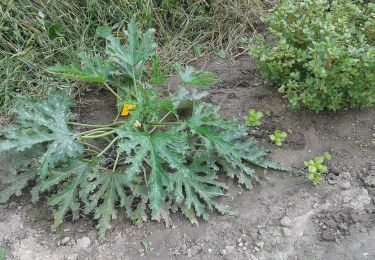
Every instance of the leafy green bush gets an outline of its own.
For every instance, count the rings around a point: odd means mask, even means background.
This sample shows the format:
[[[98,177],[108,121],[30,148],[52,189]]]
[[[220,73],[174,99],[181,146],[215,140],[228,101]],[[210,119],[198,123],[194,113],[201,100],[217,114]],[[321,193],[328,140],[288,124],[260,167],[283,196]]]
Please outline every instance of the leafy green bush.
[[[221,118],[216,107],[201,101],[205,94],[182,87],[175,93],[160,95],[150,82],[155,79],[163,81],[163,73],[157,66],[156,45],[153,41],[153,29],[140,36],[133,19],[124,33],[127,41],[125,46],[121,45],[119,39],[110,35],[106,37],[106,60],[99,56],[91,57],[83,53],[81,66],[70,65],[66,66],[56,65],[51,70],[62,74],[66,77],[98,84],[107,88],[117,100],[118,110],[126,118],[121,121],[119,115],[114,122],[106,125],[81,124],[70,120],[70,109],[72,102],[68,96],[61,91],[51,90],[47,99],[19,97],[18,102],[13,111],[17,117],[13,125],[2,131],[3,139],[0,143],[0,152],[7,152],[15,161],[11,169],[6,168],[8,175],[1,180],[7,186],[0,194],[0,202],[5,202],[13,195],[20,195],[27,183],[35,183],[32,193],[32,200],[37,202],[40,193],[49,192],[48,204],[55,207],[53,230],[62,223],[65,215],[70,212],[76,213],[83,209],[85,214],[93,213],[98,222],[99,233],[102,238],[117,214],[118,206],[122,208],[133,222],[139,225],[148,218],[149,209],[153,220],[167,220],[170,210],[179,210],[195,224],[198,216],[208,220],[208,211],[215,209],[222,213],[231,214],[230,208],[215,201],[217,197],[223,196],[227,186],[217,178],[220,172],[225,172],[230,178],[235,178],[248,189],[252,186],[253,165],[282,169],[281,165],[265,159],[266,149],[258,147],[254,138],[248,137],[246,128],[235,121]],[[185,86],[194,85],[204,87],[213,80],[212,73],[195,71],[190,67],[184,68],[177,66],[176,70],[180,75]],[[189,116],[180,113],[180,109],[189,109]],[[145,73],[145,68],[155,68]],[[152,66],[144,65],[152,60]]]
[[[270,42],[261,37],[251,51],[256,59],[262,74],[266,79],[278,85],[278,89],[289,101],[291,107],[298,108],[302,105],[318,113],[324,109],[335,110],[345,107],[369,107],[375,102],[375,4],[370,1],[324,0],[304,0],[302,1],[285,1],[267,17],[264,20],[269,27],[269,33],[273,38]]]

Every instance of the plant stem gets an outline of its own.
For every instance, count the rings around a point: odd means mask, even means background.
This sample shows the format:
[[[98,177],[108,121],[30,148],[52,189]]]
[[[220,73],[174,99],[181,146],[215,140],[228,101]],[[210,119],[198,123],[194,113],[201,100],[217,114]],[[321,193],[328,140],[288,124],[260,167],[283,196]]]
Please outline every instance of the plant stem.
[[[79,135],[84,135],[92,133],[105,131],[108,130],[113,130],[116,128],[110,127],[104,127],[102,128],[98,128],[82,132],[79,133]]]
[[[159,122],[159,124],[163,122],[162,121],[168,117],[170,113],[169,111],[168,114],[167,112]],[[157,126],[156,126],[150,130],[149,135],[151,134],[156,130]]]
[[[111,147],[119,138],[120,137],[116,137],[107,145],[108,146],[104,148],[97,156],[98,157],[102,156],[107,150],[111,148]]]
[[[182,123],[178,122],[161,122],[163,123],[159,122],[148,122],[150,123],[146,123],[146,124],[154,126],[158,126],[169,125],[178,125]]]
[[[114,172],[117,166],[118,161],[120,156],[120,152],[117,152],[116,158],[114,164],[113,168],[113,172]]]
[[[114,124],[116,124],[116,121],[118,124],[117,120],[118,120],[120,116],[120,112],[118,111],[117,115],[113,123]]]
[[[85,124],[74,122],[68,122],[69,125],[73,125],[80,126],[88,128],[94,128],[109,127],[113,126],[120,123],[122,122],[111,123],[113,124],[101,125],[89,124]]]
[[[79,138],[86,139],[95,139],[107,136],[116,132],[116,129],[113,130],[108,132],[105,132],[101,134],[95,135],[90,135],[92,134],[82,136]]]
[[[110,86],[106,83],[104,83],[104,85],[117,99],[121,100],[121,98]]]
[[[87,146],[95,149],[99,151],[100,153],[101,149],[96,146],[86,142],[81,141],[79,142]]]

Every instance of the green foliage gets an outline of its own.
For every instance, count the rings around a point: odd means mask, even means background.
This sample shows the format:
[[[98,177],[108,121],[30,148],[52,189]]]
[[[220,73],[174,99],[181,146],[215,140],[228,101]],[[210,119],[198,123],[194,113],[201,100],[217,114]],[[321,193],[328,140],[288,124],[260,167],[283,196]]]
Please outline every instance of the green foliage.
[[[213,50],[225,48],[227,52],[237,51],[240,44],[238,40],[241,36],[249,36],[257,29],[260,16],[264,14],[269,7],[273,5],[273,1],[249,0],[213,0],[208,4],[204,1],[190,0],[184,1],[122,0],[92,1],[94,0],[46,1],[39,0],[33,1],[15,0],[0,0],[0,7],[1,24],[0,29],[0,114],[7,113],[17,94],[32,95],[44,95],[50,87],[68,86],[66,79],[49,74],[46,68],[51,65],[59,63],[68,64],[77,64],[80,59],[78,54],[82,52],[98,52],[103,55],[105,43],[102,39],[112,34],[123,39],[122,31],[133,15],[137,14],[143,28],[156,28],[158,32],[157,41],[164,47],[160,52],[164,65],[170,61],[178,60],[184,63],[194,58],[194,46],[201,46],[201,55]]]
[[[0,260],[4,260],[5,258],[5,249],[1,247],[0,248]]]
[[[316,185],[317,185],[321,183],[321,174],[326,173],[328,170],[327,166],[323,164],[326,160],[331,160],[332,158],[331,154],[327,152],[325,152],[323,156],[319,156],[314,158],[314,160],[305,161],[304,163],[308,170],[307,177],[310,180]]]
[[[248,114],[246,122],[247,125],[252,127],[255,126],[260,126],[261,124],[261,120],[263,117],[263,113],[254,109],[250,109],[248,112]]]
[[[210,211],[216,210],[224,214],[234,214],[228,207],[217,202],[217,198],[226,194],[227,186],[218,178],[223,169],[230,178],[235,178],[247,188],[251,187],[254,165],[266,168],[286,169],[277,163],[264,159],[269,150],[258,147],[256,141],[248,135],[246,129],[235,121],[221,118],[217,108],[200,100],[207,94],[181,87],[176,93],[165,93],[161,97],[151,81],[165,77],[158,66],[151,30],[139,35],[134,18],[127,27],[125,45],[111,35],[107,35],[107,59],[96,56],[90,61],[87,55],[83,55],[83,66],[53,66],[51,70],[72,78],[104,85],[115,97],[119,107],[131,104],[133,108],[125,118],[117,118],[113,123],[105,125],[82,124],[69,121],[69,98],[62,92],[50,91],[47,100],[20,97],[18,104],[14,110],[17,116],[16,123],[3,131],[4,138],[0,142],[1,152],[7,152],[12,156],[43,145],[41,155],[36,153],[28,154],[38,162],[34,170],[16,171],[16,178],[3,180],[4,184],[10,186],[0,195],[1,201],[7,201],[11,195],[20,195],[23,188],[29,181],[34,180],[36,184],[32,191],[34,202],[39,198],[39,193],[50,193],[48,204],[54,207],[54,223],[51,229],[56,230],[68,213],[76,214],[83,210],[85,214],[93,213],[101,239],[111,226],[111,221],[117,217],[118,208],[122,208],[126,214],[135,224],[140,225],[150,217],[155,220],[167,220],[170,211],[179,209],[193,223],[197,223],[197,218],[208,219]],[[212,79],[212,74],[196,72],[189,67],[181,73],[183,85],[206,86]],[[154,60],[151,72],[143,73],[150,58]],[[98,140],[106,145],[98,149],[91,140]],[[181,115],[181,109],[190,109],[190,113]],[[112,158],[110,149],[116,152],[115,159]],[[91,129],[86,131],[78,131],[83,128]]]
[[[181,79],[184,84],[188,86],[194,86],[207,87],[213,84],[217,81],[214,79],[214,75],[210,72],[206,71],[195,71],[193,67],[189,66],[187,66],[184,70],[180,64],[176,64],[175,68]]]
[[[278,85],[278,91],[287,98],[292,108],[299,108],[303,105],[317,113],[325,109],[336,111],[341,108],[350,107],[369,107],[375,102],[375,5],[372,1],[320,0],[304,0],[302,1],[285,1],[268,16],[264,20],[269,27],[269,34],[273,36],[273,40],[268,41],[260,37],[253,46],[251,52],[256,59],[263,76],[268,80]]]
[[[104,62],[104,60],[99,56],[95,56],[94,59],[90,59],[85,53],[81,53],[80,56],[82,62],[82,66],[69,65],[65,66],[57,65],[49,67],[50,70],[55,72],[62,73],[68,78],[77,79],[93,83],[105,83],[109,74],[111,70],[108,63]]]
[[[47,101],[30,99],[24,97],[20,97],[13,111],[17,116],[15,123],[11,126],[3,130],[2,133],[7,140],[1,142],[0,152],[12,150],[19,151],[23,151],[43,143],[48,144],[46,151],[39,159],[40,166],[39,173],[42,176],[47,176],[49,168],[54,167],[60,162],[66,161],[70,157],[75,157],[83,152],[83,147],[78,143],[77,139],[67,125],[70,118],[69,108],[72,103],[66,94],[50,90]]]
[[[277,146],[282,146],[282,145],[285,140],[287,136],[287,133],[279,130],[275,130],[275,132],[269,136],[271,141]]]

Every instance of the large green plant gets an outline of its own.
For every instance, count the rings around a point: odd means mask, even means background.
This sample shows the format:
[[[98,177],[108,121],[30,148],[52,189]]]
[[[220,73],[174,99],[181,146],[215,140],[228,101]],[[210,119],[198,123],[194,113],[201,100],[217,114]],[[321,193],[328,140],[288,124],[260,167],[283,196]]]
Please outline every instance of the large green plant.
[[[278,89],[289,101],[292,108],[299,108],[302,104],[318,113],[324,109],[336,110],[345,107],[367,107],[373,105],[375,98],[375,5],[372,1],[322,0],[304,0],[302,1],[285,1],[267,17],[264,20],[269,27],[268,33],[274,38],[269,41],[262,38],[254,45],[251,51],[255,58],[263,76],[270,81],[278,85]]]
[[[161,97],[149,80],[164,81],[162,72],[157,68],[156,47],[152,37],[153,29],[140,36],[134,18],[127,27],[125,47],[116,37],[107,35],[107,58],[82,56],[82,66],[55,66],[50,69],[67,77],[103,85],[116,97],[120,114],[128,115],[124,118],[118,116],[114,122],[104,125],[83,124],[71,121],[69,110],[72,103],[68,96],[60,91],[50,91],[47,100],[20,97],[17,105],[14,109],[16,120],[13,125],[2,131],[3,139],[0,143],[0,152],[11,154],[16,162],[3,179],[6,188],[0,194],[0,202],[5,202],[13,195],[20,195],[27,183],[35,183],[32,193],[33,202],[38,200],[40,193],[49,191],[48,203],[55,208],[53,230],[61,223],[68,212],[78,213],[81,209],[87,214],[92,212],[98,221],[98,227],[102,238],[120,207],[134,223],[139,224],[148,219],[148,208],[152,219],[166,219],[170,210],[178,209],[194,223],[198,216],[208,220],[208,211],[215,209],[222,213],[232,213],[228,207],[217,202],[216,198],[224,195],[227,187],[218,177],[220,172],[225,172],[230,178],[235,178],[248,189],[252,186],[253,165],[282,169],[279,164],[265,159],[267,150],[257,146],[254,138],[248,137],[246,129],[234,121],[221,118],[216,107],[201,101],[205,94],[182,87],[174,94],[168,93]],[[213,80],[212,73],[195,71],[190,67],[185,69],[178,65],[177,70],[185,86],[192,85],[204,87]],[[146,63],[151,60],[153,70],[144,73]],[[190,113],[181,116],[180,111],[190,109]]]

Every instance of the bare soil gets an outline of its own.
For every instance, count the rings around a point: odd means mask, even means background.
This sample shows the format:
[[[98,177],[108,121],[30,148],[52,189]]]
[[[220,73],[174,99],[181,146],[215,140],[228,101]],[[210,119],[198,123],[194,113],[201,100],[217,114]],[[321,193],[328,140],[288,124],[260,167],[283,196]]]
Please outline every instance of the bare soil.
[[[52,215],[43,201],[36,208],[30,203],[28,194],[5,205],[0,205],[0,247],[6,248],[6,259],[221,259],[284,260],[321,259],[344,260],[375,259],[375,207],[374,203],[375,189],[375,149],[370,145],[375,121],[375,109],[349,110],[317,114],[307,111],[292,111],[272,86],[265,86],[250,57],[241,57],[233,62],[219,60],[200,62],[199,66],[214,72],[221,81],[209,89],[210,102],[220,106],[222,115],[243,120],[249,108],[254,108],[266,114],[260,129],[249,130],[265,146],[270,146],[268,135],[276,129],[288,131],[288,139],[283,147],[274,149],[270,157],[293,167],[293,172],[285,173],[271,171],[259,173],[259,180],[249,192],[233,182],[227,197],[221,199],[239,213],[238,217],[225,216],[214,213],[208,222],[201,221],[197,228],[179,214],[172,215],[173,228],[167,228],[161,223],[149,222],[140,228],[135,227],[121,214],[114,222],[104,241],[99,243],[94,221],[84,215],[77,221],[72,221],[70,216],[57,233],[50,233]],[[93,91],[80,97],[83,103],[75,111],[88,123],[100,123],[109,121],[114,115],[114,102],[109,95]],[[322,154],[326,151],[332,152],[333,158],[328,164],[330,170],[321,186],[314,186],[304,176],[303,161]],[[150,244],[145,248],[142,244]]]

